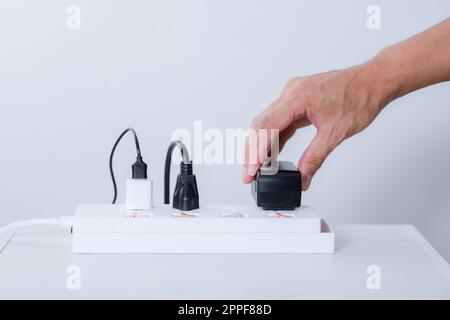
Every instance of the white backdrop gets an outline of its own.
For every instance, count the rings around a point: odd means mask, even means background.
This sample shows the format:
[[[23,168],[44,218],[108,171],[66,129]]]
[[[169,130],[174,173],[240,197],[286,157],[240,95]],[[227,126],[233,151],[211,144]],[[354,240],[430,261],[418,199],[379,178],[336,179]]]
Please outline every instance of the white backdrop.
[[[110,149],[117,135],[128,126],[134,126],[140,135],[143,152],[156,185],[156,202],[162,203],[163,161],[172,131],[178,128],[193,129],[194,120],[201,120],[205,128],[246,128],[254,116],[269,104],[291,77],[341,68],[359,63],[371,57],[380,49],[420,31],[450,15],[450,2],[446,0],[307,1],[293,0],[198,0],[132,1],[82,0],[60,1],[5,0],[0,2],[0,197],[0,225],[22,218],[71,214],[79,202],[110,202],[112,193],[107,164]],[[329,158],[314,180],[310,191],[304,194],[304,201],[316,207],[317,211],[332,223],[395,223],[414,224],[448,260],[450,256],[450,85],[445,83],[417,92],[392,103],[367,130],[341,145]],[[202,203],[251,203],[249,186],[241,184],[241,166],[219,165],[200,165],[196,169]],[[130,138],[118,150],[116,165],[119,176],[119,199],[123,199],[123,182],[133,157],[133,146]],[[296,162],[315,132],[311,128],[298,132],[281,156]],[[81,8],[81,30],[70,31],[66,25],[66,9],[71,3]],[[381,7],[382,23],[380,30],[368,30],[366,8],[373,3]]]

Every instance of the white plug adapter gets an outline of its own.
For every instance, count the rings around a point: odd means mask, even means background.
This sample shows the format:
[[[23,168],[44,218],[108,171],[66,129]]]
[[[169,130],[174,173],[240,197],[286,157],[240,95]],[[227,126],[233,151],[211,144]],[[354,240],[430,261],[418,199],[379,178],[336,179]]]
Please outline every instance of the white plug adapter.
[[[127,179],[126,186],[126,208],[132,210],[148,210],[152,209],[153,205],[153,183],[152,179]]]

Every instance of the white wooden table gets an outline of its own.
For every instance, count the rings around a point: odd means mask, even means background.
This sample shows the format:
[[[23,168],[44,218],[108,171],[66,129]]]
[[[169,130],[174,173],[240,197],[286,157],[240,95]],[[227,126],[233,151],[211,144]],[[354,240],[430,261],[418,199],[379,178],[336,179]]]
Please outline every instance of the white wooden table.
[[[0,239],[0,299],[110,299],[314,299],[450,299],[450,266],[418,232],[414,227],[406,225],[336,225],[337,252],[333,255],[325,254],[211,254],[95,255],[76,255],[71,253],[71,234],[56,227],[43,227],[21,231],[10,237]],[[368,289],[366,282],[368,277],[367,268],[371,265],[377,265],[381,272],[381,289]],[[69,265],[80,269],[80,289],[68,289],[67,282],[70,276],[67,272]]]

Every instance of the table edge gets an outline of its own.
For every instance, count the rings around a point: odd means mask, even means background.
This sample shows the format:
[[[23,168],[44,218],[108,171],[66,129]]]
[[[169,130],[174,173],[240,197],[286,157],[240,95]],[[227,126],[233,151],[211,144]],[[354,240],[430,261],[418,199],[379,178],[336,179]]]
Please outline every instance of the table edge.
[[[413,238],[422,248],[431,260],[435,265],[442,273],[450,283],[450,266],[447,262],[433,246],[429,242],[417,229],[414,225],[400,225],[403,231]]]

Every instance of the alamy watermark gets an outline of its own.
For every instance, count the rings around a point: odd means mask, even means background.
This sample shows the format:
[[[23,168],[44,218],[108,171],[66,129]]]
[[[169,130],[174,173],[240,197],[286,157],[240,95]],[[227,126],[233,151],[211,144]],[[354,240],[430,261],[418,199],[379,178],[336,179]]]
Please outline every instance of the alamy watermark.
[[[69,265],[66,270],[66,273],[68,276],[66,280],[66,285],[67,289],[72,290],[80,290],[81,288],[81,268],[77,265]]]
[[[372,290],[380,290],[381,288],[381,268],[377,265],[369,265],[366,270],[368,277],[366,281],[366,285],[367,289]]]
[[[66,25],[68,29],[68,30],[72,31],[81,29],[81,8],[77,5],[69,5],[66,10],[66,16],[67,14],[66,21]]]
[[[193,131],[183,128],[175,129],[172,133],[171,140],[179,140],[184,143],[194,163],[199,164],[242,164],[246,163],[252,165],[252,164],[267,163],[267,172],[278,169],[279,139],[279,129],[245,129],[241,128],[227,129],[210,128],[205,129],[201,121],[194,121],[193,127]],[[175,153],[171,161],[178,163],[181,161],[181,155]]]
[[[371,5],[367,7],[366,12],[368,16],[366,22],[366,27],[370,30],[380,30],[381,28],[381,9],[379,6],[375,5]]]

